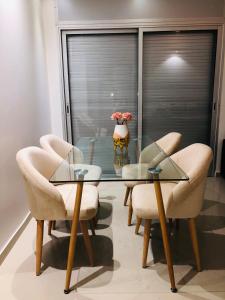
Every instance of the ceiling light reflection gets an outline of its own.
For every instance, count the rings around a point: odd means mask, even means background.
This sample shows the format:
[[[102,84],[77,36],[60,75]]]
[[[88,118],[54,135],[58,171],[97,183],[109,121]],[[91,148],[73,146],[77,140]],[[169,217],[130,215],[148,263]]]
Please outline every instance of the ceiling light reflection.
[[[183,58],[176,54],[175,56],[175,54],[171,56],[165,61],[166,65],[171,66],[181,66],[186,64],[185,60]]]

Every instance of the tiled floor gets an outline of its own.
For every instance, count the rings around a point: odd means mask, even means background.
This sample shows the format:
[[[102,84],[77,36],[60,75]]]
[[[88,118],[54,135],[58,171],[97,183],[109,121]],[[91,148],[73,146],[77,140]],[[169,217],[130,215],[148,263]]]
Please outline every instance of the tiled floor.
[[[172,294],[169,290],[170,286],[163,253],[162,242],[158,222],[153,224],[151,245],[148,258],[149,268],[141,269],[142,241],[143,226],[139,235],[134,235],[134,226],[127,227],[127,207],[123,207],[124,186],[120,183],[113,183],[101,184],[99,188],[101,205],[96,236],[92,238],[96,264],[94,268],[89,267],[83,243],[82,237],[78,237],[77,258],[72,276],[72,283],[78,282],[70,294],[64,295],[63,291],[65,279],[66,258],[69,240],[68,234],[70,225],[63,222],[57,224],[57,229],[50,238],[45,233],[43,255],[43,273],[37,278],[34,273],[35,267],[34,249],[35,245],[35,221],[31,221],[14,247],[0,268],[0,299],[9,300],[16,299],[21,300],[68,299],[89,300],[93,299],[104,300],[110,299],[123,300],[190,299],[194,300],[219,299],[225,299],[225,181],[221,179],[209,178],[207,186],[204,208],[197,222],[202,261],[203,271],[197,274],[193,268],[194,260],[186,222],[182,220],[179,231],[171,232],[171,243],[173,251],[175,276],[178,289],[178,294]]]

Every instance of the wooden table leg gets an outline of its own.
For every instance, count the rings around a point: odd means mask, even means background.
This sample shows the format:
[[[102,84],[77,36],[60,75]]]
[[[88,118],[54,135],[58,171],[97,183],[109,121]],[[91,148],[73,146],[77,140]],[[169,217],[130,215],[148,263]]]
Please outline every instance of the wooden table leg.
[[[76,245],[77,237],[77,232],[79,220],[80,207],[81,203],[82,194],[83,186],[83,182],[78,182],[77,185],[76,197],[74,209],[74,213],[73,215],[71,232],[70,239],[68,257],[67,262],[67,266],[66,279],[64,293],[67,294],[70,292],[69,286],[70,288],[70,282],[73,265],[74,257],[74,253]]]
[[[156,195],[158,210],[160,223],[162,234],[164,249],[165,254],[167,263],[168,269],[171,285],[171,291],[173,292],[177,292],[177,290],[175,284],[174,274],[172,257],[171,252],[168,235],[166,224],[166,219],[165,212],[162,195],[160,183],[159,181],[154,181],[154,186]]]

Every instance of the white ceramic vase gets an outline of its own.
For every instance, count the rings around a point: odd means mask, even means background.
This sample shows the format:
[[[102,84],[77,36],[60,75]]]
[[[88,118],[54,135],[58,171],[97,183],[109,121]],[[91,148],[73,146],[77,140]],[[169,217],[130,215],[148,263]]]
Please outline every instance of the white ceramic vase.
[[[113,134],[113,138],[116,139],[124,139],[128,137],[129,133],[128,128],[126,124],[118,125],[119,124],[115,125],[114,133]]]
[[[128,128],[126,124],[120,125],[116,124],[115,127],[113,135],[114,145],[114,151],[116,151],[118,147],[122,152],[125,147],[127,152],[128,151],[129,135],[129,133]]]

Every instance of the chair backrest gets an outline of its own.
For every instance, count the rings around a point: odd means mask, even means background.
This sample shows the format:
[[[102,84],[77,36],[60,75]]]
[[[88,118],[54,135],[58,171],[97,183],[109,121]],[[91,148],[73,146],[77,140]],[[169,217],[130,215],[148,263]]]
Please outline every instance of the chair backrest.
[[[50,135],[45,135],[40,138],[40,143],[43,149],[50,153],[51,155],[55,157],[55,159],[58,159],[59,163],[62,162],[63,159],[65,159],[70,150],[74,147],[74,151],[75,155],[76,163],[82,163],[83,161],[83,155],[81,151],[76,147],[75,147],[69,143],[58,137],[52,134],[48,134]]]
[[[139,162],[144,163],[148,163],[152,162],[153,163],[152,167],[157,164],[167,156],[165,155],[170,155],[174,153],[178,148],[180,144],[182,136],[180,133],[174,132],[170,132],[158,140],[156,142],[149,145],[143,149],[140,155]],[[160,153],[158,148],[157,145],[164,151]]]
[[[37,147],[27,147],[17,152],[16,159],[18,164],[21,172],[25,181],[26,190],[28,195],[28,203],[32,216],[39,220],[50,220],[63,219],[66,215],[66,211],[64,203],[62,198],[60,194],[54,185],[49,182],[51,176],[58,165],[58,160],[53,157],[48,153],[44,150]]]
[[[161,138],[156,141],[157,145],[168,155],[170,155],[176,152],[177,151],[179,147],[181,142],[182,136],[180,133],[176,132],[170,132]]]
[[[213,157],[212,149],[208,146],[200,143],[196,143],[189,146],[179,151],[171,156],[171,158],[186,174],[190,179],[187,181],[180,181],[175,187],[173,191],[173,198],[171,201],[169,209],[175,209],[177,214],[184,217],[194,217],[198,215],[202,207],[204,196],[205,185],[208,173],[209,168]]]

